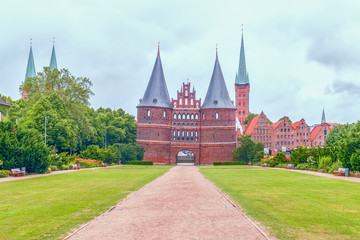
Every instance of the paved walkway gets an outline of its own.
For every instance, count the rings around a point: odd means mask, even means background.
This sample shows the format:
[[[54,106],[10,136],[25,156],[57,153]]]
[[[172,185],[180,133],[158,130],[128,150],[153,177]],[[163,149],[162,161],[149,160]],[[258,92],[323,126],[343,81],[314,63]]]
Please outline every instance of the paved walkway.
[[[231,239],[244,239],[248,240],[257,239],[266,239],[256,227],[236,208],[224,197],[210,181],[206,180],[196,166],[176,166],[159,178],[150,183],[138,191],[131,194],[111,211],[97,218],[81,229],[73,234],[69,239],[73,240],[90,239],[99,239],[103,240],[114,239]]]
[[[4,178],[0,178],[0,183],[2,182],[6,182],[20,180],[31,178],[43,177],[45,176],[61,174],[66,173],[77,171],[79,171],[79,170],[61,170],[59,171],[54,171],[50,173],[40,174],[34,174],[22,176],[16,177],[11,176],[9,177]],[[86,170],[107,169],[103,167],[97,167],[95,168],[86,168],[80,169],[80,171]],[[119,166],[121,165],[115,165],[113,166],[106,167],[109,168]]]
[[[311,171],[303,170],[292,170],[281,168],[279,169],[285,170],[297,172],[302,173],[313,175],[325,177],[330,178],[344,180],[353,182],[357,182],[360,183],[360,178],[353,177],[337,176],[336,176],[333,174],[324,173]]]

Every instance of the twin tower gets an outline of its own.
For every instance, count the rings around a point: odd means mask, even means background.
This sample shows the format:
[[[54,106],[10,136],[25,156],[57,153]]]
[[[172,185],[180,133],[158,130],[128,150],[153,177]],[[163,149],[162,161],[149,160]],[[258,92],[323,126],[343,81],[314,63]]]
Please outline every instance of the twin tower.
[[[220,65],[217,52],[213,72],[205,99],[203,103],[196,96],[196,92],[189,82],[183,83],[180,91],[177,91],[177,98],[170,100],[160,57],[159,49],[153,70],[144,95],[137,107],[137,144],[145,148],[144,161],[152,161],[156,164],[183,164],[208,165],[214,162],[233,161],[232,152],[236,146],[236,119],[241,120],[247,116],[248,112],[248,99],[246,103],[245,93],[248,96],[249,85],[248,78],[246,83],[241,83],[245,70],[245,75],[247,78],[246,68],[240,67],[236,79],[242,78],[235,81],[235,87],[239,93],[235,99],[245,105],[243,107],[235,107],[229,96]],[[242,62],[241,56],[241,52],[240,57],[240,62]],[[243,40],[242,42],[242,50],[243,52]],[[247,108],[246,112],[245,104]]]

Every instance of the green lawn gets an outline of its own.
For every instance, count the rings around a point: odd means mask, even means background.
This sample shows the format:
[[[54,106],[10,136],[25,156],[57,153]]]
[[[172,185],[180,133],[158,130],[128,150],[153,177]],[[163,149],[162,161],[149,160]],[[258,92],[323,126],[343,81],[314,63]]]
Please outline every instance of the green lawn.
[[[174,166],[168,165],[120,165],[122,166],[111,167],[116,169],[118,168],[123,169],[169,169],[173,167]]]
[[[256,166],[240,165],[215,165],[217,166],[210,165],[206,165],[204,166],[197,166],[201,169],[248,169],[261,168]]]
[[[260,222],[269,229],[270,233],[280,239],[359,239],[360,233],[360,184],[346,181],[281,170],[250,170],[244,171],[226,170],[201,170],[202,173],[224,191],[243,208],[246,213],[256,220]]]
[[[111,170],[110,168],[106,170],[98,170],[80,171],[62,174],[16,181],[0,183],[0,239],[24,239],[28,240],[33,239],[61,239],[73,230],[104,212],[110,207],[117,204],[118,202],[131,192],[135,191],[163,174],[167,170],[155,170],[151,171],[147,170]]]

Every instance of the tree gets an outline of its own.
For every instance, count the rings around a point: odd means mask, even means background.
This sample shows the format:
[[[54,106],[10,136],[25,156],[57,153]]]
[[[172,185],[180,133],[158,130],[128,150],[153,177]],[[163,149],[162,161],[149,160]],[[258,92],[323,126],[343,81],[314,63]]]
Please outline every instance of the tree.
[[[235,149],[232,153],[233,158],[237,161],[241,162],[242,164],[246,164],[250,162],[256,162],[260,161],[263,157],[264,151],[264,147],[263,143],[259,142],[255,144],[249,135],[244,135],[246,136],[242,136],[239,140],[240,144],[240,146]]]
[[[244,123],[244,125],[248,123],[249,122],[251,118],[257,117],[259,114],[251,113],[245,118]]]

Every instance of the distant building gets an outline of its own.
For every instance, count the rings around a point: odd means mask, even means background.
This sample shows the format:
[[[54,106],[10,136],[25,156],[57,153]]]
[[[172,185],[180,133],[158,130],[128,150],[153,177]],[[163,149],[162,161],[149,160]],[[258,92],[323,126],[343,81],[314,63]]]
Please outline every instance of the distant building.
[[[28,60],[25,77],[24,82],[24,86],[25,86],[29,78],[36,77],[35,63],[33,55],[32,44],[30,44],[30,48]],[[53,45],[52,52],[49,66],[50,68],[50,70],[55,70],[53,69],[57,68],[57,63],[54,43]],[[25,90],[23,90],[22,93],[22,99],[28,99],[30,93],[29,93]]]
[[[177,98],[170,101],[162,66],[159,49],[156,61],[147,87],[144,96],[137,107],[137,144],[145,148],[144,160],[152,161],[157,164],[190,164],[203,165],[211,164],[216,161],[233,161],[232,152],[236,145],[236,127],[235,120],[236,109],[230,99],[221,69],[217,53],[216,54],[215,64],[207,93],[203,103],[201,106],[201,99],[197,99],[195,90],[191,90],[191,86],[189,82],[183,84],[181,90],[177,92]]]

